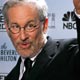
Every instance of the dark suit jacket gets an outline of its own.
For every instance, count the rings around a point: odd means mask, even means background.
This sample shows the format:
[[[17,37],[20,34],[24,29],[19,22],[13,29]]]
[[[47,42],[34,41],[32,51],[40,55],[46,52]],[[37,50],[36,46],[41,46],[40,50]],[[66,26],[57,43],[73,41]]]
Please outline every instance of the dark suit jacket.
[[[48,38],[48,40],[47,44],[46,44],[41,52],[36,59],[36,61],[32,69],[28,79],[26,80],[79,80],[76,78],[80,78],[78,76],[78,74],[76,70],[78,65],[77,60],[78,62],[77,57],[78,53],[79,55],[78,50],[77,40],[76,39],[66,40],[60,39],[62,40],[54,40],[54,41],[50,38]],[[18,80],[19,74],[19,70],[20,66],[19,66],[21,61],[20,58],[17,64],[14,68],[8,75],[5,80]]]
[[[80,19],[75,15],[76,24],[77,30],[77,34],[79,47],[80,49]]]

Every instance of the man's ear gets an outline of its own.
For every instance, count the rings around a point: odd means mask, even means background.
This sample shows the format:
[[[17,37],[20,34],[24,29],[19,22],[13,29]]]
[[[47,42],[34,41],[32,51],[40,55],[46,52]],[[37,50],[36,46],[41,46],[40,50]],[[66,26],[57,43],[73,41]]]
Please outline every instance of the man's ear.
[[[46,18],[43,24],[43,32],[46,33],[48,28],[48,18]]]

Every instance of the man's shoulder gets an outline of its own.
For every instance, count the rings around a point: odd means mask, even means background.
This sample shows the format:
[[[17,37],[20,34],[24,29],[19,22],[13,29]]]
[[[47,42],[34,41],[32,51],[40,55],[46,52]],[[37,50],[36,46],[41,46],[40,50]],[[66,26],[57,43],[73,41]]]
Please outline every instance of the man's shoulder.
[[[50,54],[51,52],[51,55],[55,55],[53,54],[57,55],[61,53],[62,55],[62,53],[65,54],[69,53],[67,54],[72,53],[73,55],[77,53],[76,52],[78,53],[79,49],[78,44],[78,42],[76,38],[62,39],[53,39],[49,37],[48,40],[47,45],[46,43],[45,50],[50,53],[47,54]]]
[[[57,49],[58,50],[66,48],[75,47],[79,48],[78,47],[78,42],[77,38],[71,38],[63,39],[65,38],[61,39],[54,39],[50,37],[48,37],[48,41],[46,45],[49,47],[51,47],[53,49]]]
[[[56,50],[58,53],[65,54],[68,56],[69,55],[73,55],[73,57],[76,53],[77,55],[79,51],[79,47],[78,42],[76,38],[72,38],[70,39],[57,39],[55,40],[57,45],[55,46],[57,46]]]
[[[69,46],[73,45],[78,46],[78,42],[77,38],[66,38],[68,39],[64,38],[60,39],[54,39],[50,38],[48,39],[51,44],[52,42],[53,47],[55,44],[55,47],[59,48],[60,47],[68,46],[71,45]]]
[[[17,63],[9,73],[5,78],[4,80],[18,80],[19,74],[20,65],[21,61],[21,57],[20,56],[17,62]],[[16,78],[15,76],[16,74]]]

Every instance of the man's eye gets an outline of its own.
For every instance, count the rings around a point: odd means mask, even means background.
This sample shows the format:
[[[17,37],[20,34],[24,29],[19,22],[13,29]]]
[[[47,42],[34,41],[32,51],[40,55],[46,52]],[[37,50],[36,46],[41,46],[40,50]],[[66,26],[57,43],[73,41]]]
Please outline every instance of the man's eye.
[[[28,24],[26,28],[30,29],[35,28],[35,24]]]
[[[34,27],[36,25],[32,24],[29,24],[28,27]]]
[[[11,28],[16,29],[20,27],[16,25],[12,25]]]

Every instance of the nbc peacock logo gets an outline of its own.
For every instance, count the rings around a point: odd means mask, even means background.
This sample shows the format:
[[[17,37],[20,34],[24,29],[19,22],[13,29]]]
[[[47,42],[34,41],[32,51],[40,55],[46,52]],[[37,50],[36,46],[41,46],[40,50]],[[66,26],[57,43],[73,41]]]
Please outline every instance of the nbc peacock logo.
[[[70,29],[68,30],[74,29],[75,31],[76,27],[75,16],[75,14],[72,10],[72,12],[68,11],[68,12],[64,14],[62,19],[63,23],[63,29]]]

